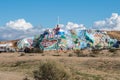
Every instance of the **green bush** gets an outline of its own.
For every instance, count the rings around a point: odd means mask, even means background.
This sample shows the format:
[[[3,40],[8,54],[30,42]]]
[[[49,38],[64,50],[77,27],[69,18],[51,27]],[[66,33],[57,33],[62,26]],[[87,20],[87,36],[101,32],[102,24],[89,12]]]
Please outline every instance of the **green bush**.
[[[39,69],[34,71],[33,73],[34,77],[35,80],[71,80],[71,76],[70,72],[66,70],[63,66],[53,61],[48,61],[44,62],[41,62],[40,65]]]

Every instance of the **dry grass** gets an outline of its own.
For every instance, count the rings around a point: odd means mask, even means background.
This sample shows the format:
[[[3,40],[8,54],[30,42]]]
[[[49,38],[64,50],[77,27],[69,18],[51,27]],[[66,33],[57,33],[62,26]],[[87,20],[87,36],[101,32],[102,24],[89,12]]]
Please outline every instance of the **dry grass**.
[[[34,72],[34,76],[35,80],[74,80],[70,78],[72,78],[71,72],[65,68],[62,64],[54,61],[48,60],[41,62],[39,67],[37,71],[36,69]]]
[[[108,35],[112,38],[120,40],[120,31],[108,31]]]
[[[52,60],[60,63],[66,68],[64,69],[70,70],[74,79],[77,80],[120,80],[120,61],[119,50],[114,53],[112,53],[108,50],[103,50],[98,53],[94,53],[95,57],[88,57],[90,56],[84,57],[78,57],[74,55],[76,55],[73,51],[69,51],[66,53],[61,53],[63,52],[58,53],[62,56],[52,56],[57,53],[53,51],[49,52],[46,52],[44,53],[45,55],[35,53],[27,54],[23,55],[25,56],[20,56],[20,54],[18,53],[1,53],[0,56],[0,80],[20,80],[22,79],[27,75],[30,80],[33,80],[33,71],[37,69],[39,66],[41,61]],[[93,54],[90,52],[86,50],[86,51],[83,51],[83,54],[87,55]],[[6,74],[7,75],[9,75],[10,73],[10,76],[7,76],[8,79],[6,79]],[[113,55],[115,53],[114,57],[112,57]],[[87,52],[88,52],[90,53],[88,54]],[[70,55],[71,57],[68,56]],[[117,57],[115,56],[116,55],[117,55]]]

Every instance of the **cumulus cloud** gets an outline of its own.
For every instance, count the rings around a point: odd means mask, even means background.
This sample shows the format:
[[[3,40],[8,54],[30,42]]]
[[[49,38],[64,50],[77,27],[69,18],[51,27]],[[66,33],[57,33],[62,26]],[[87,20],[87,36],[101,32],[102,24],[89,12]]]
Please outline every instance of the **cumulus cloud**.
[[[63,24],[59,24],[60,28],[64,28],[66,26]]]
[[[98,29],[112,30],[120,30],[120,15],[117,14],[119,13],[112,13],[112,16],[109,18],[107,18],[104,20],[94,22],[93,28]]]
[[[32,37],[32,36],[41,34],[45,29],[46,28],[42,28],[39,26],[40,27],[35,27],[30,23],[23,19],[17,19],[19,20],[11,21],[7,22],[5,26],[0,27],[0,37],[1,35],[0,40],[10,40],[19,39],[27,37]],[[85,29],[85,26],[83,24],[79,24],[71,22],[68,22],[67,25],[59,24],[59,25],[62,29],[63,30],[68,31],[66,30],[75,29],[79,29],[77,28],[81,29]],[[51,29],[50,27],[49,29]]]
[[[27,30],[33,28],[32,24],[28,22],[27,22],[23,19],[19,19],[14,21],[8,21],[10,22],[6,23],[6,26],[9,27],[13,29],[20,30]]]
[[[35,28],[25,31],[12,29],[7,27],[5,27],[1,29],[1,28],[0,26],[1,31],[0,29],[0,37],[1,35],[0,40],[8,40],[21,39],[22,38],[34,36],[34,35],[39,34],[41,33],[41,29],[37,28]]]
[[[68,22],[66,26],[67,29],[77,29],[77,28],[81,29],[85,29],[85,26],[83,24],[79,24],[71,22]]]
[[[0,40],[8,40],[21,39],[22,38],[34,36],[34,35],[39,34],[44,30],[40,28],[42,27],[33,27],[31,23],[27,22],[23,19],[17,19],[19,20],[11,21],[5,24],[7,25],[0,27],[0,37],[1,35]]]

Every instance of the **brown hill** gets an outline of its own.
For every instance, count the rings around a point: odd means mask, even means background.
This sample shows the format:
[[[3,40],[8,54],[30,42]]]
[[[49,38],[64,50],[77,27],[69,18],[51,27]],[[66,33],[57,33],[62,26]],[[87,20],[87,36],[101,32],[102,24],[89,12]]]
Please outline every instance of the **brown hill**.
[[[6,44],[10,43],[14,46],[11,46],[16,48],[17,46],[17,42],[20,40],[10,40],[8,41],[0,41],[0,44]]]
[[[109,31],[107,32],[110,37],[115,39],[120,40],[120,31]]]

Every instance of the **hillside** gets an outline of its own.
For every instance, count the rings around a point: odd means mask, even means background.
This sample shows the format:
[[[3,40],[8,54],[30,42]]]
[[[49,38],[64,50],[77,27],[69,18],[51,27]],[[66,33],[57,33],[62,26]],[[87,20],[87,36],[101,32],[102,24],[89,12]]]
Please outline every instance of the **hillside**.
[[[115,39],[120,40],[120,31],[109,31],[107,32],[110,37]]]
[[[78,51],[80,50],[72,51],[73,50],[65,51],[46,51],[43,53],[35,53],[25,54],[21,52],[11,53],[1,53],[0,56],[0,80],[35,80],[33,76],[33,71],[34,71],[39,68],[40,63],[42,62],[51,61],[55,61],[61,64],[65,69],[69,71],[74,80],[120,80],[120,49],[111,49],[109,50],[86,50]],[[116,39],[120,40],[120,31],[108,31],[108,35],[112,38],[116,38]],[[9,41],[0,41],[0,44],[8,43],[12,43],[15,48],[16,45],[18,40],[13,40]],[[27,77],[29,79],[24,79]]]
[[[107,31],[107,33],[111,38],[115,39],[120,40],[120,31]],[[14,48],[15,46],[16,48],[17,43],[19,40],[19,39],[15,40],[5,41],[0,41],[0,44],[12,43]]]
[[[16,47],[17,46],[17,42],[20,40],[11,40],[7,41],[0,41],[0,44],[5,44],[8,43],[6,44],[12,43],[12,47]]]
[[[41,62],[45,62],[47,60],[52,61],[56,61],[56,62],[61,64],[65,69],[71,73],[71,77],[75,78],[72,80],[120,80],[120,60],[119,49],[117,52],[103,51],[99,53],[94,53],[95,55],[99,55],[99,56],[95,57],[77,57],[73,51],[71,51],[64,53],[62,52],[58,54],[57,52],[53,51],[47,51],[42,54],[33,53],[29,54],[26,54],[22,55],[22,53],[1,53],[0,56],[0,80],[36,80],[34,79],[33,78],[33,71],[34,71],[39,68],[39,66]],[[102,55],[108,55],[112,57],[105,56],[100,58],[100,53]],[[27,76],[28,79],[23,79]],[[92,55],[93,56],[93,53]]]

